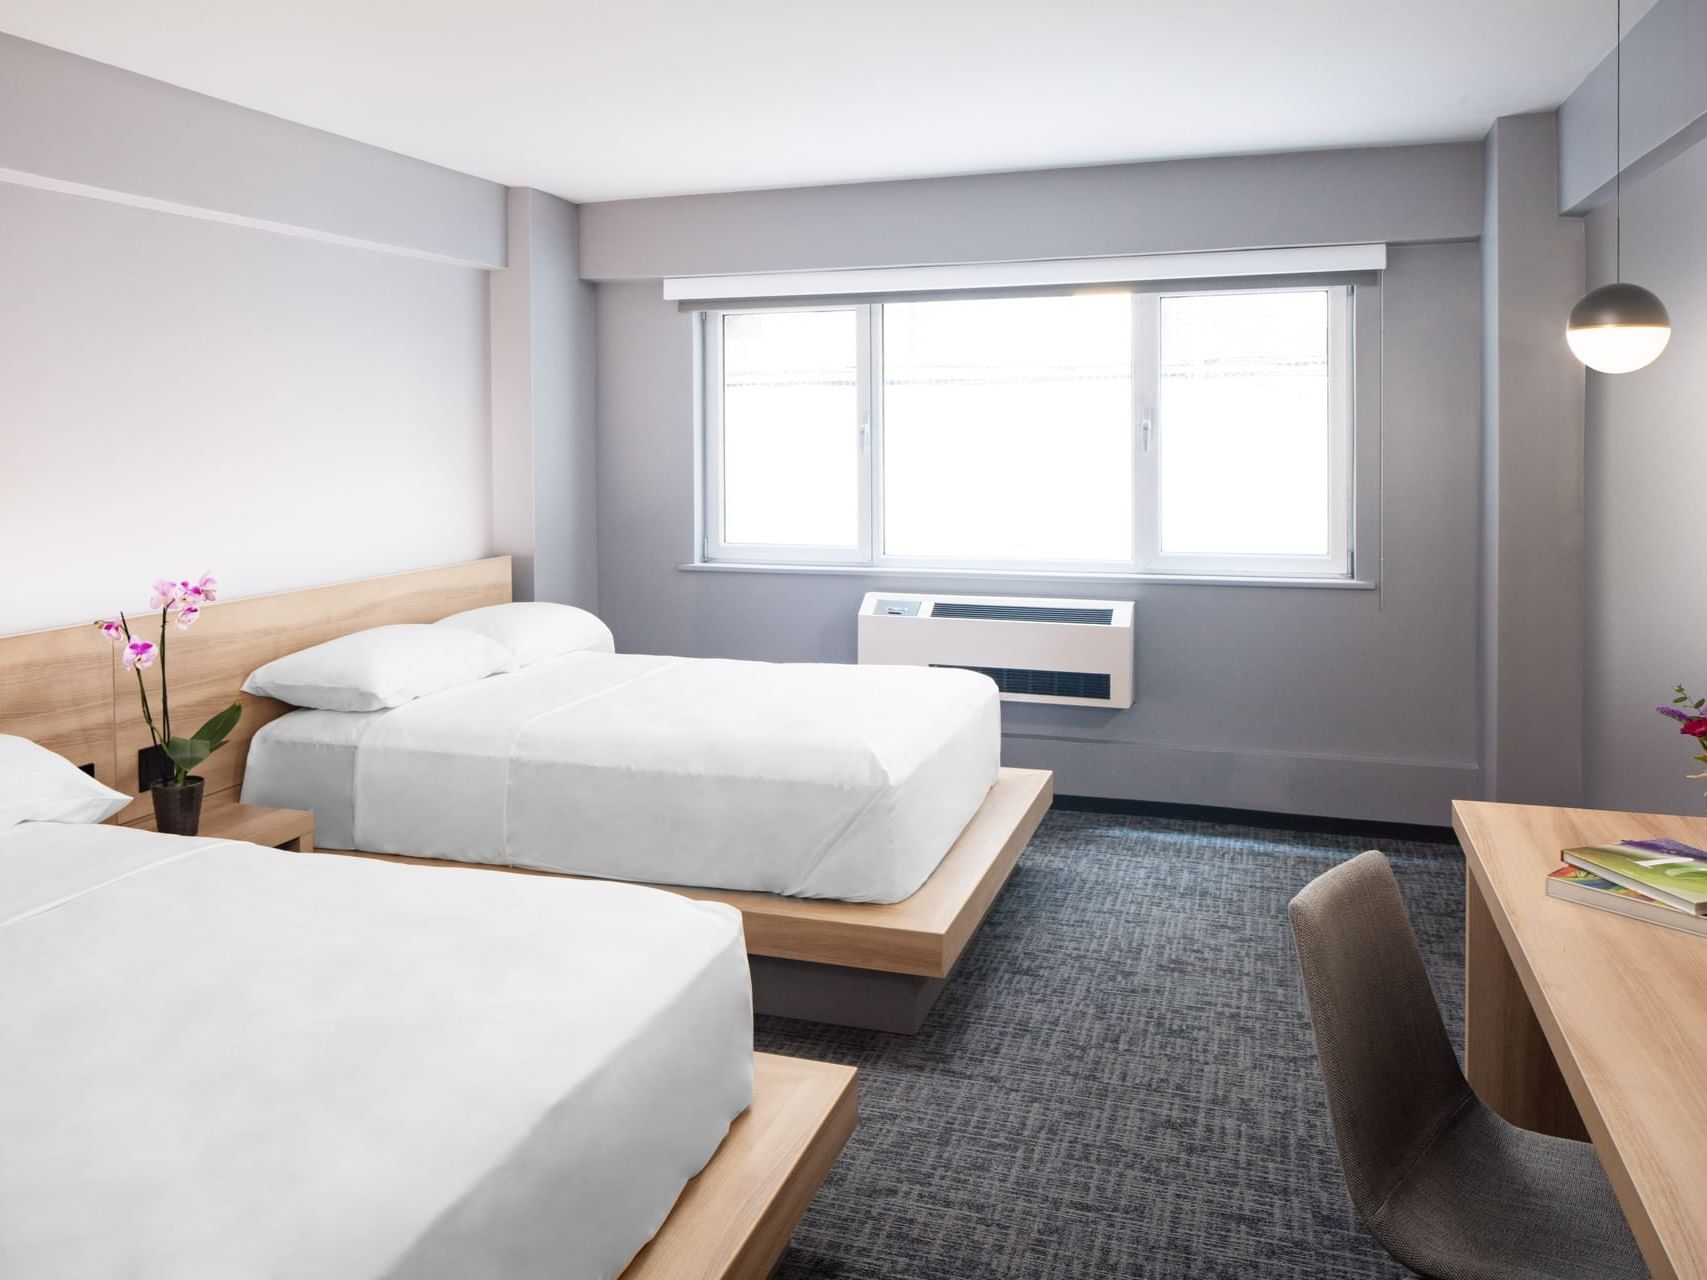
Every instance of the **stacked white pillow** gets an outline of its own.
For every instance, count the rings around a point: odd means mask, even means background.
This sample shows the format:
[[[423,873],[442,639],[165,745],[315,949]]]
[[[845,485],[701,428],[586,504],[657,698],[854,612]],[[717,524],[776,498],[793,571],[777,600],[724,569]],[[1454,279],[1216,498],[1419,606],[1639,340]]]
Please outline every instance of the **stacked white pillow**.
[[[78,823],[98,823],[119,812],[129,803],[130,797],[102,784],[63,757],[30,740],[12,735],[0,735],[0,830],[27,821]]]
[[[515,669],[507,649],[481,635],[424,624],[393,624],[348,634],[270,662],[252,673],[242,687],[245,692],[282,701],[298,707],[351,712],[389,709],[434,693]]]
[[[363,712],[390,709],[428,695],[575,652],[615,652],[611,630],[595,616],[580,608],[547,602],[517,602],[468,610],[430,624],[394,624],[352,633],[274,660],[250,674],[242,690],[300,707],[332,711]]]
[[[469,610],[440,620],[435,626],[483,635],[505,648],[519,669],[572,652],[614,652],[614,638],[608,626],[596,616],[577,607],[551,602],[514,602]]]

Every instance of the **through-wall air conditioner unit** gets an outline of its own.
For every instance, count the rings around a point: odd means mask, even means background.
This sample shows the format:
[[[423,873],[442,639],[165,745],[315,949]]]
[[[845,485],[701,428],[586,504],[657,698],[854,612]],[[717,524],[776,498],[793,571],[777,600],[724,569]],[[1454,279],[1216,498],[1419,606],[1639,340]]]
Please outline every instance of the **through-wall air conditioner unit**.
[[[997,683],[1003,700],[1126,709],[1133,704],[1133,603],[1129,601],[908,594],[875,592],[865,595],[858,618],[858,661],[863,664],[898,664],[971,669],[987,675]]]

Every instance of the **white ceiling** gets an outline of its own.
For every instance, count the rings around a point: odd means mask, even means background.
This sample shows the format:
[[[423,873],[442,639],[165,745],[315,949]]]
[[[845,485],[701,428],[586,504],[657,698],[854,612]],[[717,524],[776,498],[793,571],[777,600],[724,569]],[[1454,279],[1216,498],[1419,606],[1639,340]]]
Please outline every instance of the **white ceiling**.
[[[1155,158],[1480,137],[1496,116],[1556,105],[1612,45],[1610,0],[757,0],[0,0],[0,29],[205,93],[474,174],[581,200],[1115,162]],[[1648,5],[1631,0],[1625,21]]]

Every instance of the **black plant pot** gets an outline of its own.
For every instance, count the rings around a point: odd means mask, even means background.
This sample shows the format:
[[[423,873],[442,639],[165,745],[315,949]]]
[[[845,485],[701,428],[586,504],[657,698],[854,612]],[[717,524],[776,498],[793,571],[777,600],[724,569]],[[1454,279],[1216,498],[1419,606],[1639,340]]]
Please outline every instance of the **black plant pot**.
[[[168,782],[155,783],[150,789],[156,818],[156,830],[160,833],[193,837],[198,832],[204,788],[204,778],[190,775],[183,784]]]

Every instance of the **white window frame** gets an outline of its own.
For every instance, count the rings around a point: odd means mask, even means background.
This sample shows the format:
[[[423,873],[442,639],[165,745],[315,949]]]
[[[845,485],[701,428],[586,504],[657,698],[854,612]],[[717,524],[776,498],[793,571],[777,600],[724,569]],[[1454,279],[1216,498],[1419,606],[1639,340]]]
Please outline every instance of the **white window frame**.
[[[709,562],[863,565],[871,562],[874,500],[872,454],[873,380],[870,367],[874,352],[881,350],[873,335],[875,307],[863,303],[719,310],[701,313],[703,449],[703,527],[701,543],[703,558]],[[730,542],[724,537],[723,316],[751,310],[775,312],[856,312],[856,358],[857,420],[854,446],[858,453],[858,538],[854,546],[830,546]]]
[[[1086,575],[1190,579],[1352,581],[1355,567],[1353,531],[1357,474],[1355,291],[1353,285],[1277,280],[1236,286],[1172,289],[1143,286],[1133,288],[1133,464],[1132,551],[1127,560],[1015,560],[898,556],[883,552],[882,303],[856,300],[795,306],[760,303],[712,308],[697,312],[700,380],[698,435],[700,518],[698,565],[767,565],[903,571],[997,573],[1015,576]],[[1160,550],[1160,440],[1165,427],[1155,413],[1159,381],[1159,310],[1162,297],[1319,290],[1329,293],[1330,469],[1330,550],[1321,556],[1163,554]],[[731,543],[723,537],[723,316],[758,311],[766,313],[856,311],[859,473],[857,546],[849,547]]]
[[[1137,542],[1134,559],[1138,572],[1155,574],[1333,578],[1351,576],[1352,493],[1355,480],[1353,429],[1356,367],[1353,336],[1351,287],[1343,284],[1230,289],[1162,290],[1138,294],[1135,368],[1141,372],[1135,508],[1147,517],[1135,519]],[[1194,554],[1168,553],[1161,550],[1162,453],[1170,426],[1158,412],[1160,385],[1160,309],[1164,299],[1179,297],[1313,291],[1320,288],[1327,293],[1329,414],[1328,551],[1320,555],[1233,553]]]

